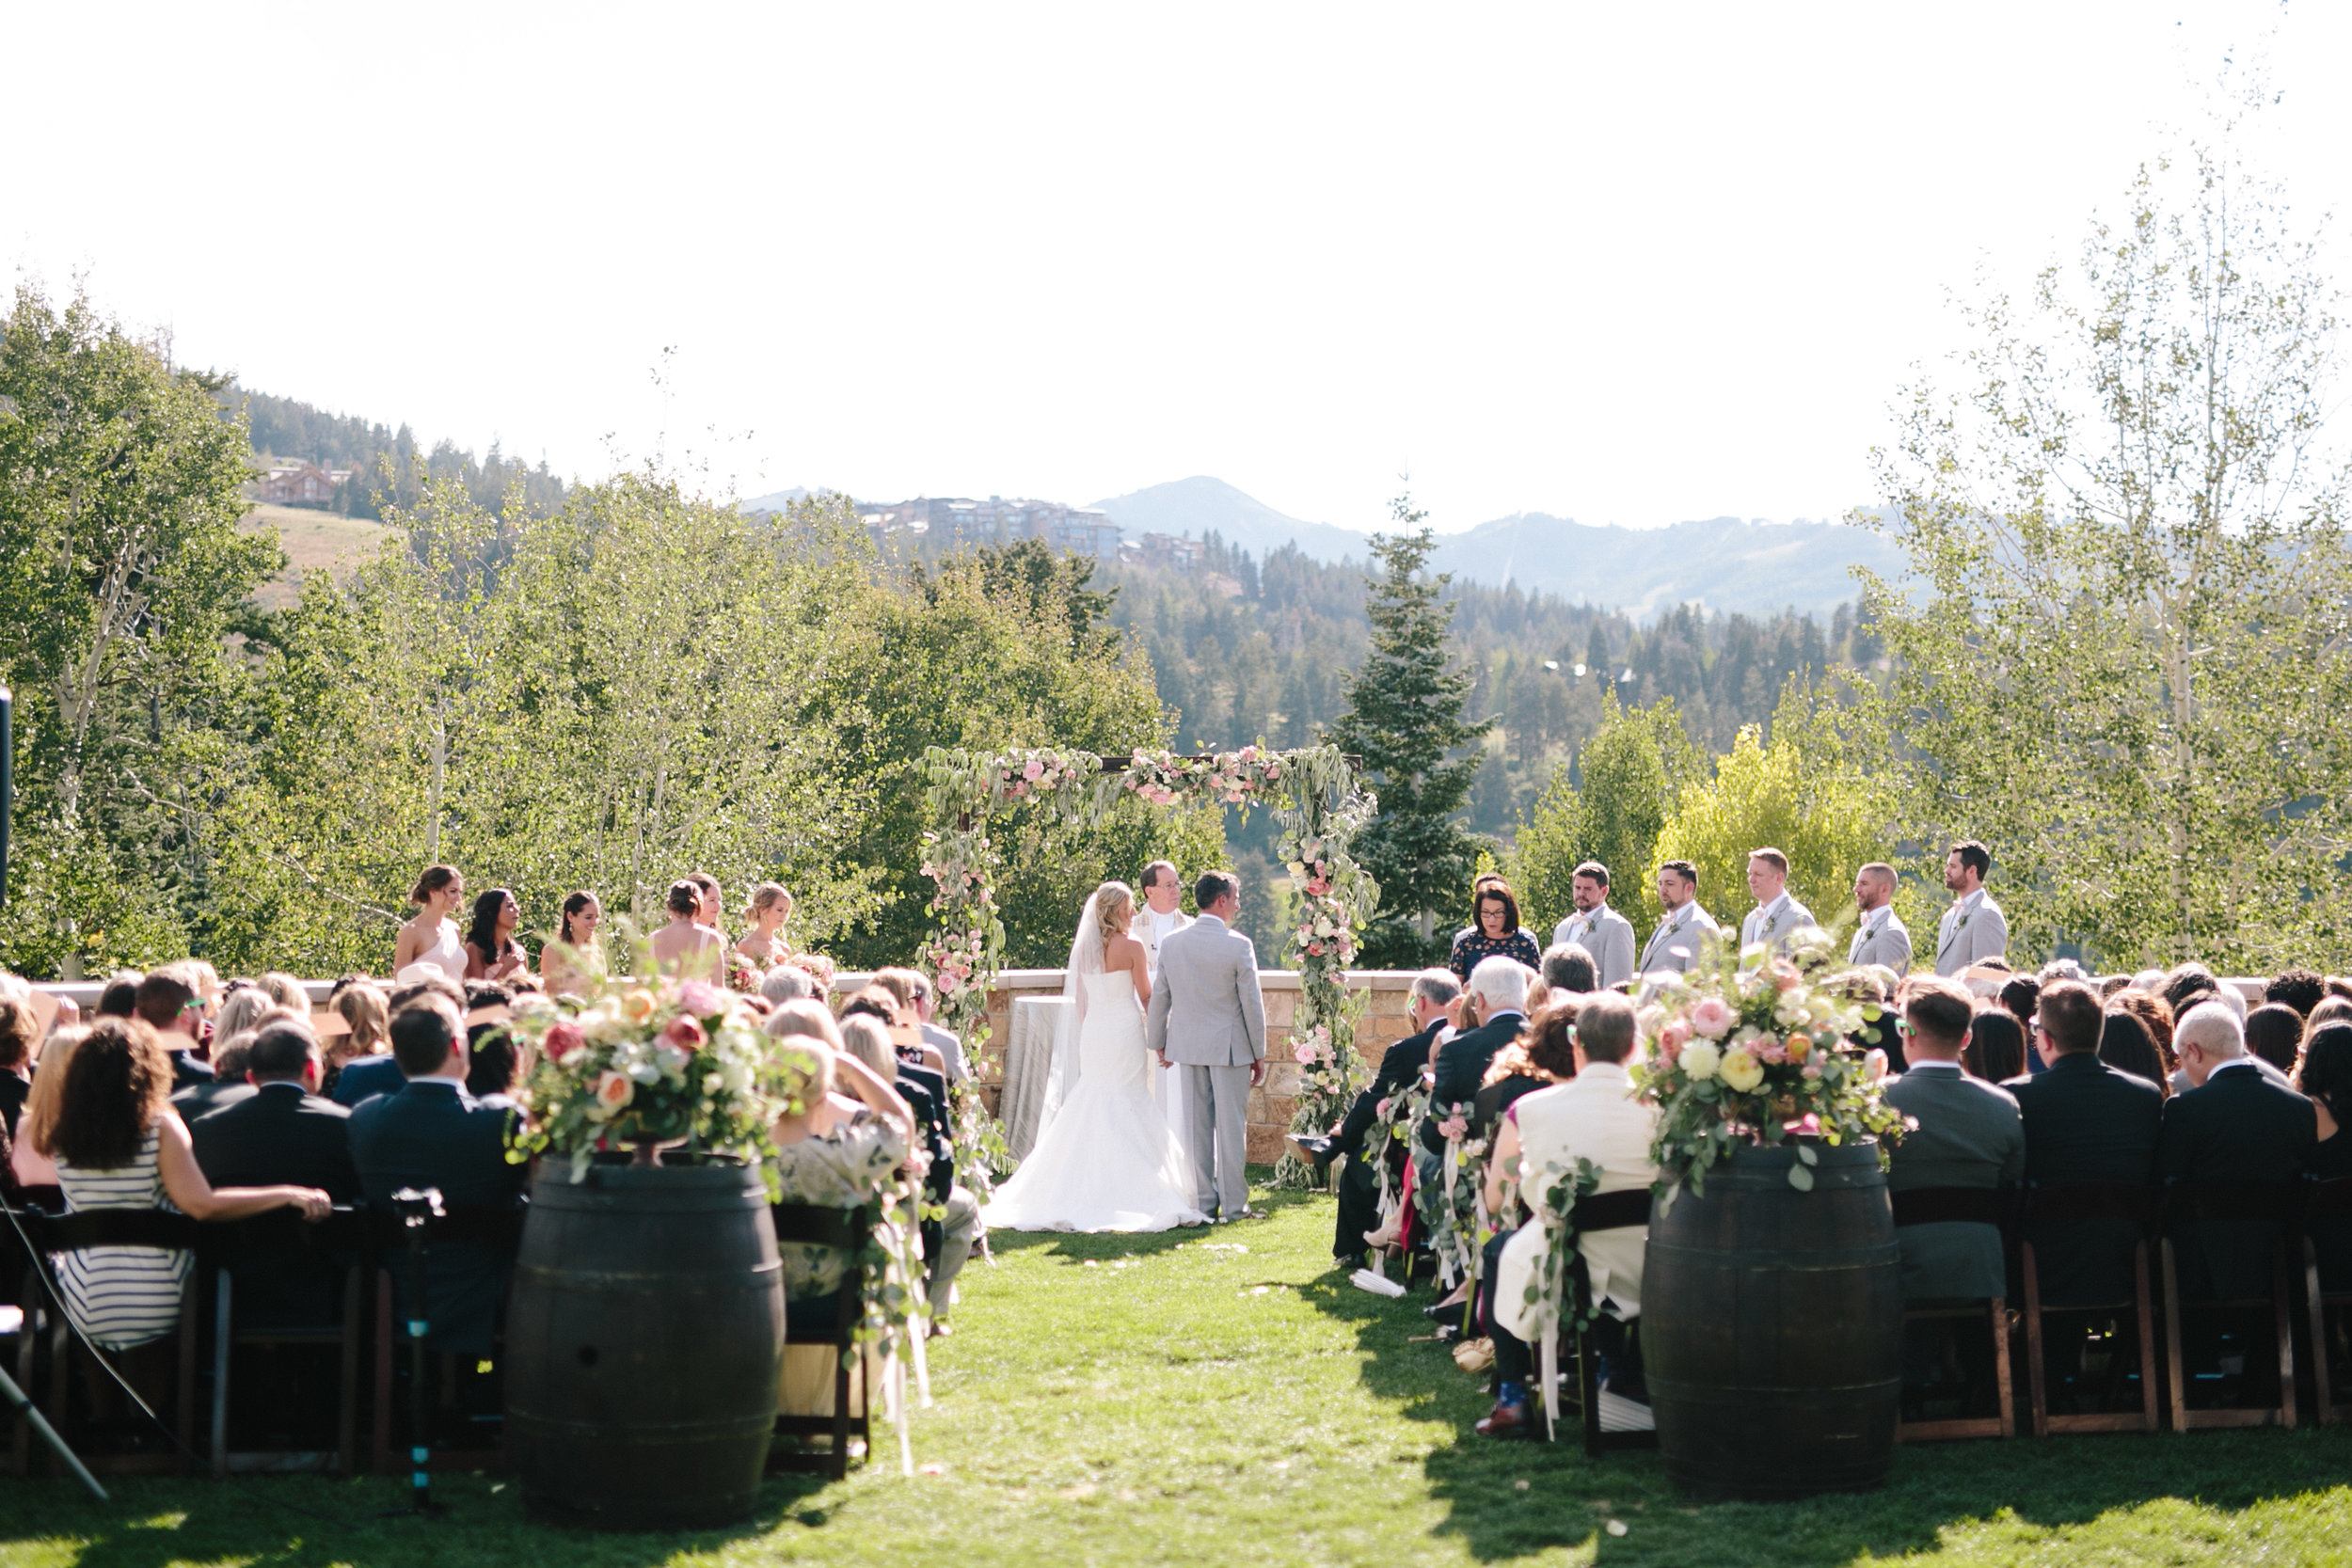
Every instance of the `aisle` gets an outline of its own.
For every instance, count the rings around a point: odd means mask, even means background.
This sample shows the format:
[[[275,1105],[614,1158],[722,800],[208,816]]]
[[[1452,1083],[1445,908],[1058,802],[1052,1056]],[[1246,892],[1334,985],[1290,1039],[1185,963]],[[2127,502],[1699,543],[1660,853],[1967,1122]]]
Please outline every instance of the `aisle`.
[[[792,1562],[922,1568],[1154,1563],[1213,1568],[1242,1564],[1839,1564],[1880,1558],[2007,1563],[2242,1561],[2257,1543],[2267,1561],[2333,1560],[2352,1532],[2352,1430],[1955,1445],[1898,1454],[1896,1484],[1881,1494],[1778,1508],[1686,1506],[1664,1488],[1651,1456],[1622,1456],[1590,1466],[1574,1449],[1487,1443],[1468,1431],[1485,1406],[1478,1385],[1425,1337],[1422,1292],[1399,1303],[1356,1291],[1327,1267],[1330,1200],[1259,1194],[1271,1220],[1150,1237],[1002,1236],[997,1265],[973,1264],[955,1332],[932,1358],[938,1406],[914,1421],[916,1463],[936,1471],[904,1481],[886,1461],[834,1485],[810,1477],[771,1481],[753,1526],[697,1537],[591,1537],[544,1531],[524,1521],[516,1490],[494,1478],[451,1477],[437,1485],[456,1512],[433,1526],[371,1517],[396,1498],[395,1483],[256,1477],[230,1481],[122,1481],[113,1512],[87,1506],[69,1482],[0,1481],[0,1568],[136,1568],[265,1560],[273,1568],[499,1568],[552,1560],[573,1568]]]

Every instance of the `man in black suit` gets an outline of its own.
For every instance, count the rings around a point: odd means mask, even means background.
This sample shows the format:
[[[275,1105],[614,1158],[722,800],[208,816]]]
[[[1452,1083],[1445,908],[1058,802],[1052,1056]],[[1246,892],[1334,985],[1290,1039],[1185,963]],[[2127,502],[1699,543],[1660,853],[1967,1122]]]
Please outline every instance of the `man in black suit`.
[[[2157,1174],[2169,1182],[2288,1182],[2304,1173],[2317,1143],[2316,1107],[2245,1052],[2242,1026],[2233,1011],[2218,1003],[2191,1006],[2175,1030],[2175,1046],[2193,1088],[2166,1102],[2157,1147]],[[2217,1221],[2181,1227],[2172,1233],[2179,1289],[2184,1300],[2246,1298],[2267,1293],[2271,1283],[2271,1254],[2281,1228],[2278,1223]]]
[[[304,1023],[283,1017],[258,1031],[246,1059],[248,1085],[222,1092],[213,1109],[188,1123],[194,1154],[208,1181],[216,1188],[289,1183],[323,1189],[340,1205],[358,1201],[361,1188],[350,1149],[347,1110],[314,1094],[322,1074],[316,1041]],[[336,1321],[342,1263],[320,1255],[286,1247],[287,1229],[266,1215],[255,1224],[233,1227],[229,1257],[236,1323],[245,1327],[307,1325]]]
[[[1443,1165],[1448,1140],[1467,1136],[1473,1101],[1495,1055],[1517,1037],[1522,1024],[1527,986],[1534,973],[1514,959],[1499,955],[1482,959],[1470,973],[1465,1006],[1474,1004],[1479,1022],[1438,1046],[1434,1055],[1430,1108],[1420,1119],[1413,1154],[1417,1214],[1435,1237],[1439,1230],[1444,1200]],[[1468,1296],[1468,1279],[1440,1307]]]
[[[464,1089],[469,1062],[461,1013],[445,996],[431,993],[390,1019],[391,1052],[406,1081],[398,1092],[372,1098],[352,1112],[349,1121],[351,1153],[369,1205],[388,1209],[399,1188],[438,1188],[447,1210],[518,1208],[524,1188],[525,1168],[506,1159],[506,1135],[511,1111],[479,1105]],[[429,1347],[472,1356],[488,1353],[513,1259],[511,1250],[470,1242],[451,1242],[433,1246],[427,1275]],[[395,1288],[404,1288],[405,1269],[393,1269]]]
[[[171,1058],[174,1092],[215,1081],[215,1069],[193,1053],[202,1038],[204,1022],[199,977],[188,965],[176,963],[164,965],[140,980],[135,992],[135,1015],[151,1025],[162,1037]]]
[[[1459,984],[1450,970],[1432,968],[1414,977],[1408,996],[1407,1011],[1416,1032],[1387,1047],[1374,1081],[1357,1096],[1346,1116],[1327,1137],[1292,1135],[1287,1141],[1320,1172],[1333,1158],[1344,1159],[1338,1186],[1338,1212],[1333,1247],[1335,1259],[1353,1262],[1364,1254],[1366,1234],[1377,1223],[1378,1186],[1375,1162],[1387,1156],[1387,1149],[1365,1150],[1365,1140],[1389,1101],[1410,1090],[1417,1083],[1446,1023],[1446,1009],[1460,993]]]
[[[2032,1041],[2047,1070],[2009,1087],[2021,1112],[2026,1138],[2025,1180],[2031,1189],[2082,1184],[2140,1184],[2151,1180],[2165,1100],[2155,1084],[2110,1067],[2096,1054],[2104,1018],[2101,1000],[2088,986],[2062,980],[2042,989],[2037,1002]],[[2129,1301],[2134,1291],[2133,1247],[2138,1230],[2129,1220],[2092,1219],[2027,1225],[2023,1237],[2035,1245],[2039,1290],[2045,1307]]]

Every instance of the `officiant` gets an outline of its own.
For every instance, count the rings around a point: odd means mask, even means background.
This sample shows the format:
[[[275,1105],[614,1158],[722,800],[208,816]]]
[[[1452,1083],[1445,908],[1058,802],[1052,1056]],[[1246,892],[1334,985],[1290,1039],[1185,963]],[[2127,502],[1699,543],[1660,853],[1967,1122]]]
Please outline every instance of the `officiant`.
[[[1145,866],[1140,879],[1144,907],[1131,932],[1144,943],[1151,982],[1155,991],[1160,984],[1160,951],[1163,941],[1194,923],[1179,907],[1182,890],[1176,866],[1163,859]],[[1162,1069],[1152,1077],[1152,1094],[1181,1148],[1187,1148],[1184,1102],[1174,1072]]]

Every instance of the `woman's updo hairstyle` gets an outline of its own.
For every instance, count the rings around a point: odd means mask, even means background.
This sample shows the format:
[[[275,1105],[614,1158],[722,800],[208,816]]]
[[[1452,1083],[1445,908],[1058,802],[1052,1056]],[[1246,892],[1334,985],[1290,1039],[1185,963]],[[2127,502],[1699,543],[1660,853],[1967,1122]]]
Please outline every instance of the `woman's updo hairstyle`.
[[[788,917],[793,908],[792,895],[781,884],[771,880],[760,884],[753,890],[744,915],[746,921],[755,924],[760,913],[771,907],[780,905],[783,915]]]
[[[409,903],[421,906],[434,895],[444,889],[460,877],[455,867],[447,864],[436,863],[425,868],[421,874],[409,896]]]
[[[666,895],[665,908],[673,915],[693,915],[699,911],[702,901],[702,889],[694,880],[683,879],[672,884]]]

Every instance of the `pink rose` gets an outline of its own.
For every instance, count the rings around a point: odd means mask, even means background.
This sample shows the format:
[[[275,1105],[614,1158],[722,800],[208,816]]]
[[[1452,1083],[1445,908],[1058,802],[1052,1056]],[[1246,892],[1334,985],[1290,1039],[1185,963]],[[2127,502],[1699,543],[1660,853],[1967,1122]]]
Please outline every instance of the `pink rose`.
[[[1325,948],[1321,942],[1309,944],[1305,950],[1310,955],[1319,957],[1324,954]]]
[[[1692,1033],[1691,1025],[1685,1021],[1677,1018],[1666,1024],[1661,1033],[1661,1043],[1662,1051],[1669,1054],[1678,1054],[1681,1048],[1690,1041]]]
[[[1028,784],[1022,783],[1014,783],[1008,791],[1009,798],[1018,799],[1025,797],[1028,792]]]
[[[1803,1069],[1803,1076],[1808,1080],[1820,1080],[1822,1076],[1822,1069],[1818,1061],[1808,1063]]]
[[[584,1033],[578,1024],[567,1021],[553,1024],[543,1037],[542,1047],[548,1060],[560,1062],[566,1054],[585,1044]]]
[[[1303,1065],[1310,1065],[1318,1060],[1319,1054],[1315,1047],[1311,1044],[1301,1044],[1294,1048],[1294,1060]]]
[[[628,1075],[616,1070],[608,1070],[599,1077],[596,1092],[596,1101],[609,1112],[616,1112],[626,1107],[633,1098],[634,1084]]]
[[[1728,1006],[1718,997],[1707,997],[1699,1001],[1692,1008],[1689,1016],[1691,1026],[1697,1034],[1710,1037],[1719,1037],[1728,1032],[1733,1022],[1733,1014]]]
[[[698,1017],[715,1016],[724,1011],[728,1005],[725,995],[707,983],[697,980],[685,982],[677,989],[676,1001],[684,1012]]]
[[[1307,891],[1311,895],[1321,896],[1328,891],[1327,882],[1318,876],[1308,883]]]
[[[675,1047],[690,1053],[699,1049],[707,1037],[702,1025],[694,1017],[681,1016],[671,1021],[662,1032],[662,1037]]]
[[[1768,1034],[1759,1037],[1749,1045],[1750,1052],[1756,1059],[1769,1065],[1784,1065],[1788,1059],[1788,1053],[1777,1037]]]
[[[1043,765],[1040,760],[1033,758],[1026,763],[1022,771],[1023,778],[1033,781],[1039,779],[1044,771]]]

